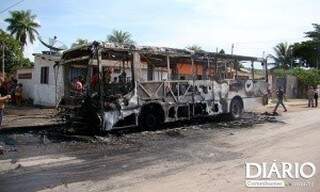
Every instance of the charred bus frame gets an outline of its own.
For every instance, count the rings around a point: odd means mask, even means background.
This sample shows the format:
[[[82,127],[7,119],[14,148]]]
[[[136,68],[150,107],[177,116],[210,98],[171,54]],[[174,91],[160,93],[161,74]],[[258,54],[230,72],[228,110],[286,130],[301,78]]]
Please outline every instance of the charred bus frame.
[[[254,80],[254,69],[249,79],[238,79],[239,61],[250,61],[253,67],[254,62],[262,62],[263,60],[253,57],[221,54],[209,52],[193,52],[181,49],[149,47],[119,46],[95,43],[65,51],[59,66],[63,66],[64,76],[64,95],[60,106],[67,110],[71,119],[79,118],[105,131],[113,129],[135,126],[140,126],[150,129],[155,129],[163,123],[206,116],[212,116],[224,113],[228,113],[233,118],[238,118],[244,110],[249,110],[258,104],[262,104],[262,98],[267,92],[267,82],[263,80]],[[85,71],[85,91],[80,94],[73,94],[70,84],[71,80],[70,73],[72,66],[78,67]],[[106,77],[105,67],[110,67],[114,61],[120,62],[120,71],[124,79],[115,83],[111,82],[111,77]],[[182,67],[182,63],[188,67],[189,73],[182,76],[177,67]],[[155,79],[154,69],[162,69],[161,78]],[[97,76],[97,86],[93,87],[94,74]],[[127,73],[132,73],[126,78]]]

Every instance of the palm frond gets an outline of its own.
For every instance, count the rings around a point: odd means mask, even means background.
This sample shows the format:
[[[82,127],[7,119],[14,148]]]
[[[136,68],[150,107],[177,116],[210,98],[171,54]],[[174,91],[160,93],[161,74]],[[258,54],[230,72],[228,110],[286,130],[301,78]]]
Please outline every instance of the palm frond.
[[[107,36],[107,41],[111,43],[122,44],[132,44],[136,43],[131,39],[131,34],[128,32],[123,31],[119,30],[113,30],[111,34]]]
[[[24,47],[23,46],[27,44],[27,38],[32,44],[36,38],[34,37],[39,34],[38,33],[37,28],[39,28],[40,24],[35,21],[36,17],[37,16],[32,14],[31,10],[23,10],[19,11],[11,11],[10,13],[10,17],[5,19],[5,20],[8,24],[7,30],[9,31],[11,35],[14,35],[16,39],[20,42],[22,48]]]

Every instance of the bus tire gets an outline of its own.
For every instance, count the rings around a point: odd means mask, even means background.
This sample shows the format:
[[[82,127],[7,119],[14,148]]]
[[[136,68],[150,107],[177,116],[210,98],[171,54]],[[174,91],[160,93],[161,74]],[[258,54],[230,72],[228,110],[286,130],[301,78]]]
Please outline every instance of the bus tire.
[[[150,104],[143,107],[141,112],[139,116],[139,126],[144,130],[156,130],[160,128],[164,121],[164,113],[162,108],[161,105],[155,104]]]
[[[241,98],[240,97],[237,97],[233,98],[230,104],[230,110],[229,115],[232,120],[239,119],[241,116],[243,112],[243,102]]]

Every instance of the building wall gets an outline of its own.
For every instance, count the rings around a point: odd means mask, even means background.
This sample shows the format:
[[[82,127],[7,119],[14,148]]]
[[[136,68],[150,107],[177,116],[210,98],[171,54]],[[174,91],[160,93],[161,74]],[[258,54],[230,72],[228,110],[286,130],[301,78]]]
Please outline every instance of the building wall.
[[[18,81],[19,84],[20,82],[23,86],[23,98],[28,99],[33,99],[33,85],[34,85],[32,77],[33,73],[33,68],[30,68],[26,69],[19,69],[17,72],[16,77]],[[31,74],[31,78],[25,76],[28,74]]]
[[[297,77],[289,75],[285,76],[287,77],[280,78],[273,74],[274,75],[269,75],[269,82],[270,86],[269,89],[272,90],[276,90],[279,88],[283,88],[285,91],[287,98],[297,98],[301,97],[301,92],[303,92],[304,87],[301,87],[297,78]]]
[[[40,55],[35,55],[35,63],[33,75],[34,85],[34,104],[37,105],[50,106],[54,106],[56,105],[58,101],[56,93],[56,83],[61,83],[62,81],[57,79],[62,79],[62,71],[53,68],[56,63],[55,62],[60,58],[54,58],[47,55],[46,56]],[[41,76],[41,68],[43,67],[49,67],[49,75],[48,84],[43,84],[40,82]]]
[[[54,68],[55,62],[60,59],[55,56],[39,54],[35,54],[35,63],[33,69],[21,69],[17,71],[17,76],[18,82],[23,84],[23,89],[25,94],[24,94],[26,98],[30,98],[33,100],[33,104],[35,105],[48,106],[53,107],[51,106],[56,106],[63,93],[62,68]],[[48,84],[42,84],[40,80],[41,80],[41,67],[49,67],[49,71]],[[32,72],[32,79],[23,79],[19,78],[19,74],[25,73],[26,72]],[[56,82],[58,86],[56,88]]]
[[[286,80],[286,94],[288,98],[297,98],[298,96],[298,81],[297,77],[289,75],[287,75]]]

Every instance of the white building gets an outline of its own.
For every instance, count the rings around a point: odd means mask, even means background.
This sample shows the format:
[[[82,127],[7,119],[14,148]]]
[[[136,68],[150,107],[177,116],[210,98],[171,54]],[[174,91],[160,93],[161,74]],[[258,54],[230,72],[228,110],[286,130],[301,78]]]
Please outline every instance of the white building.
[[[35,58],[34,61],[34,65],[32,68],[22,69],[17,70],[17,79],[19,84],[20,82],[23,86],[23,94],[24,98],[29,98],[33,100],[34,105],[48,106],[52,107],[57,105],[62,94],[62,72],[61,68],[55,67],[57,63],[60,59],[60,56],[47,54],[43,53],[37,53],[33,54]]]

